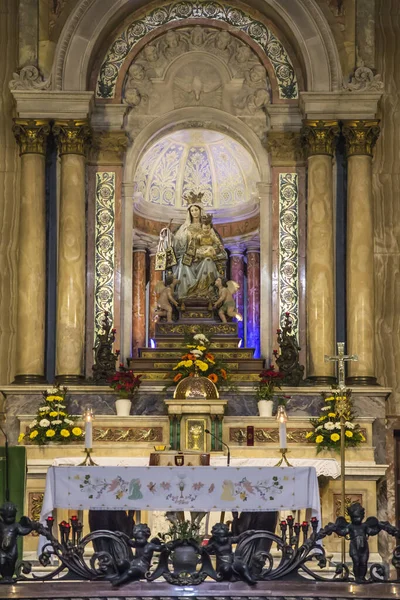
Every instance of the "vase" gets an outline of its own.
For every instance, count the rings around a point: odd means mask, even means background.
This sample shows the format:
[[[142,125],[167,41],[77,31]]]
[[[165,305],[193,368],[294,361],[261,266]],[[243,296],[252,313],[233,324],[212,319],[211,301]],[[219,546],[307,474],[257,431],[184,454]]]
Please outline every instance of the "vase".
[[[262,417],[271,417],[272,415],[274,403],[273,400],[259,400],[258,403],[258,407],[259,415]]]
[[[115,401],[116,414],[119,416],[126,417],[130,415],[130,411],[131,409],[132,403],[131,399],[127,398],[119,398],[119,399]]]
[[[172,557],[172,561],[174,573],[178,574],[184,572],[192,574],[196,572],[196,567],[198,560],[198,555],[196,549],[192,545],[188,544],[183,541],[180,545],[175,548]]]

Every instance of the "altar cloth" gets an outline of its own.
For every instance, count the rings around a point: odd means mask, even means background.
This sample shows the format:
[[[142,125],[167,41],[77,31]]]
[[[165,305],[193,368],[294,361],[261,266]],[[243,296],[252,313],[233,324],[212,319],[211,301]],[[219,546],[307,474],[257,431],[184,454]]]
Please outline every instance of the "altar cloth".
[[[316,470],[312,467],[187,467],[103,466],[91,467],[77,466],[49,467],[46,480],[46,486],[41,516],[42,523],[54,508],[104,510],[151,510],[208,512],[213,511],[263,511],[311,509],[312,515],[320,519],[320,502]]]

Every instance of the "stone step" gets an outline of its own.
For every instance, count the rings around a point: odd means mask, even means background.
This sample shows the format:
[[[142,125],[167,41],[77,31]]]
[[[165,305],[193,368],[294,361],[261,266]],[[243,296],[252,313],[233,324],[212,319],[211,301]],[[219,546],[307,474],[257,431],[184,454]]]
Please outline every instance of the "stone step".
[[[177,364],[178,360],[175,356],[174,358],[167,358],[154,360],[143,358],[128,358],[128,366],[135,371],[162,370],[172,371],[173,367]],[[237,359],[236,361],[226,360],[224,363],[228,371],[251,372],[256,372],[258,373],[262,370],[264,363],[263,359],[254,359]]]
[[[143,372],[139,371],[135,372],[135,375],[140,375],[142,380],[147,382],[166,381],[172,381],[171,372],[167,371],[158,370],[156,371],[147,371]],[[233,373],[229,375],[229,381],[238,385],[242,382],[255,382],[259,381],[259,377],[258,373]]]
[[[228,336],[237,337],[237,323],[232,322],[230,323],[205,323],[182,324],[181,322],[177,323],[169,323],[157,322],[155,329],[155,338],[164,338],[167,336],[183,336],[186,334],[202,333],[210,337],[215,336],[224,338]]]
[[[145,359],[161,359],[172,358],[177,359],[184,351],[181,345],[177,347],[161,349],[159,347],[153,348],[143,348],[139,350],[139,357]],[[220,360],[245,359],[252,359],[254,354],[254,349],[248,348],[238,349],[236,345],[233,349],[225,348],[210,348],[215,356]]]
[[[184,342],[182,336],[171,336],[163,338],[158,338],[155,340],[156,346],[155,350],[168,349],[178,349],[178,351],[183,350]],[[242,338],[236,337],[227,337],[227,338],[211,340],[210,349],[214,350],[219,349],[230,349],[234,350],[239,348],[239,344]]]

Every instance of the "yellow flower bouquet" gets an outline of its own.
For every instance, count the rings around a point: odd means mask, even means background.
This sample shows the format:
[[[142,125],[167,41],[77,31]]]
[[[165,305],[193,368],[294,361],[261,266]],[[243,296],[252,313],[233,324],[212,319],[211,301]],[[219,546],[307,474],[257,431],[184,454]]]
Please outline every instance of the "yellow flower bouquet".
[[[350,390],[347,390],[345,396],[341,396],[338,391],[333,390],[329,396],[323,395],[324,401],[324,405],[321,409],[321,416],[309,420],[314,429],[306,433],[306,440],[311,443],[315,443],[317,453],[327,449],[333,449],[338,452],[340,451],[341,441],[341,418],[338,412],[337,402],[346,402],[344,414],[345,425],[344,434],[346,447],[355,447],[366,441],[365,437],[359,425],[353,422],[355,416],[352,408],[351,395]]]
[[[67,388],[62,388],[58,387],[49,389],[43,393],[43,400],[37,411],[37,415],[27,428],[26,432],[19,435],[18,441],[19,443],[44,445],[50,442],[57,442],[68,443],[72,441],[82,441],[84,434],[82,430],[76,423],[77,417],[70,416],[66,410],[65,397],[66,399]]]
[[[177,385],[180,380],[193,375],[197,369],[199,375],[204,376],[211,380],[218,388],[227,384],[228,377],[228,373],[225,367],[210,350],[210,341],[202,332],[187,336],[184,352],[177,363],[173,368],[172,373],[172,383],[166,386],[167,388],[171,385]]]

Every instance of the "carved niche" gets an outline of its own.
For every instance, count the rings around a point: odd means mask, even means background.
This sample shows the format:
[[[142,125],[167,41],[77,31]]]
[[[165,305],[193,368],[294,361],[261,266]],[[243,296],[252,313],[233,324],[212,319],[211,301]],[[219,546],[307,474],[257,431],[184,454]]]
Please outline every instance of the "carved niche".
[[[265,134],[267,123],[265,108],[271,101],[271,87],[266,70],[255,53],[250,47],[227,31],[197,25],[168,31],[145,46],[138,54],[128,69],[122,89],[122,101],[128,105],[126,122],[128,131],[135,134],[150,121],[160,115],[175,109],[195,106],[216,108],[231,113],[244,121],[262,138]]]

